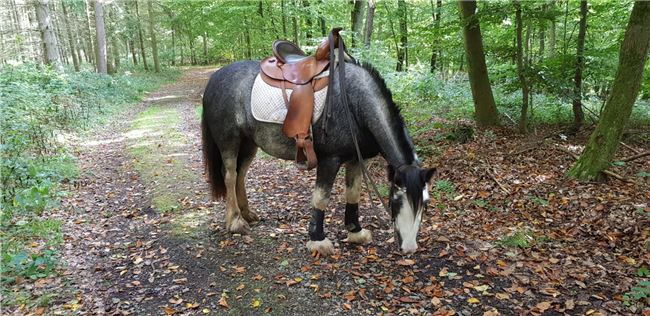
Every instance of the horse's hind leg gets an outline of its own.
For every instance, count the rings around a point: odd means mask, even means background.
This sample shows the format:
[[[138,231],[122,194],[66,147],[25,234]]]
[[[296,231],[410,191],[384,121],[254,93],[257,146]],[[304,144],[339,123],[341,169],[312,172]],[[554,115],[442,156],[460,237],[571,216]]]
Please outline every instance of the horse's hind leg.
[[[358,163],[350,163],[346,165],[346,174],[345,178],[346,186],[346,196],[345,223],[346,228],[348,231],[347,241],[351,243],[364,244],[370,243],[372,240],[372,236],[370,230],[362,229],[359,220],[358,209],[361,191],[362,175],[362,166]]]
[[[246,221],[242,216],[238,203],[237,193],[236,189],[237,185],[237,153],[227,152],[222,152],[222,156],[224,164],[224,181],[226,188],[226,227],[229,232],[245,234],[249,232],[250,227]]]
[[[249,207],[245,185],[245,179],[249,168],[256,154],[257,148],[252,142],[243,142],[240,149],[238,156],[237,185],[236,183],[237,200],[240,209],[242,217],[250,224],[254,223],[259,221],[259,216],[253,211]]]

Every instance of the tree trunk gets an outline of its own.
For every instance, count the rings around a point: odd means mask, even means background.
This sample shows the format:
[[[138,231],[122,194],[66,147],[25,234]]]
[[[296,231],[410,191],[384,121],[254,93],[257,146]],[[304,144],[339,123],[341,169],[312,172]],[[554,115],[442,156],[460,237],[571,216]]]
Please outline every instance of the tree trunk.
[[[352,36],[352,47],[357,47],[358,40],[361,36],[363,20],[364,6],[364,0],[353,0],[353,9],[351,13],[351,29],[353,33]]]
[[[129,47],[132,57],[133,64],[136,65],[138,64],[137,55],[135,51],[135,45],[133,40],[130,40],[129,43]]]
[[[246,59],[251,60],[252,58],[251,40],[250,35],[250,30],[249,23],[246,23],[245,33],[246,53]]]
[[[56,8],[55,4],[51,6],[51,18],[53,27],[55,31],[55,35],[57,39],[57,46],[59,50],[59,54],[60,58],[65,65],[69,65],[69,59],[68,61],[67,51],[63,34],[61,31],[60,23],[60,15],[57,15]]]
[[[96,49],[97,48],[96,39],[92,31],[92,15],[94,10],[91,6],[92,2],[89,2],[92,0],[88,0],[84,3],[86,7],[85,14],[86,12],[87,34],[87,57],[90,63],[92,63],[95,68],[97,64],[96,57],[97,56]]]
[[[172,29],[171,45],[172,52],[171,63],[172,66],[175,66],[176,52],[176,43],[175,45],[176,30],[174,29]]]
[[[149,69],[146,58],[145,48],[144,46],[144,42],[140,20],[138,4],[138,1],[134,1],[136,14],[136,20],[138,32],[139,43],[140,47],[141,57],[144,67],[145,71],[148,71]]]
[[[325,37],[327,35],[328,29],[327,31],[325,20],[323,16],[322,1],[323,0],[319,0],[318,2],[319,6],[319,21],[321,33],[321,36]]]
[[[438,61],[438,57],[440,50],[440,19],[442,2],[441,0],[437,0],[435,10],[433,4],[433,0],[430,0],[431,5],[432,9],[432,13],[434,22],[434,38],[432,48],[432,53],[430,63],[430,71],[432,74],[436,70]]]
[[[156,73],[160,73],[160,64],[158,56],[157,42],[156,35],[154,31],[154,25],[155,21],[152,2],[151,0],[147,1],[148,14],[149,18],[149,31],[151,38],[151,45],[154,64],[154,69]]]
[[[207,38],[207,32],[204,32],[203,37],[202,35],[203,43],[203,60],[204,58],[203,64],[205,65],[209,64],[208,57]]]
[[[95,15],[96,37],[97,49],[96,47],[97,56],[96,54],[97,66],[96,68],[98,73],[107,74],[107,68],[106,45],[106,36],[105,32],[103,8],[102,0],[94,0]]]
[[[522,101],[521,114],[518,127],[520,133],[525,134],[527,131],[528,112],[529,100],[529,89],[526,77],[524,71],[522,33],[523,29],[522,20],[522,10],[519,1],[514,1],[515,11],[516,9],[516,15],[515,19],[516,27],[517,55],[516,53],[518,77],[522,92]]]
[[[619,65],[609,98],[606,103],[599,122],[591,136],[581,156],[568,173],[569,176],[582,180],[592,180],[597,178],[601,172],[608,167],[615,154],[638,94],[641,82],[650,44],[650,2],[638,1],[634,4],[619,54]]]
[[[80,65],[79,56],[76,54],[74,41],[75,37],[74,36],[74,32],[71,27],[69,21],[67,9],[64,0],[61,3],[62,6],[64,22],[68,39],[70,49],[72,56],[74,68],[77,73],[80,69]]]
[[[376,8],[375,0],[368,0],[368,9],[366,17],[364,35],[364,46],[367,48],[371,47],[370,46],[371,38],[373,30],[374,13]]]
[[[554,18],[550,25],[549,34],[549,43],[548,56],[552,58],[555,54],[556,46],[556,23]],[[555,6],[555,2],[552,2],[552,7],[554,10]]]
[[[577,132],[581,127],[584,121],[584,112],[583,112],[581,99],[582,93],[582,71],[584,67],[584,47],[587,23],[587,0],[582,0],[580,4],[580,23],[578,37],[576,58],[575,71],[573,97],[572,104],[574,116],[574,121],[572,129],[573,132]]]
[[[287,17],[285,7],[285,0],[282,0],[281,3],[282,24],[284,39],[286,39],[288,38],[287,25]]]
[[[295,15],[292,17],[293,33],[293,41],[299,48],[300,46],[299,39],[298,20],[296,16]]]
[[[34,3],[36,10],[36,17],[38,20],[38,28],[41,33],[41,37],[43,40],[43,44],[45,49],[44,54],[46,56],[45,61],[47,64],[52,66],[57,72],[63,72],[63,66],[59,52],[58,44],[54,32],[50,15],[50,9],[47,7],[50,0],[39,0]]]
[[[462,20],[465,49],[467,58],[469,79],[474,102],[476,119],[477,125],[481,128],[498,125],[499,121],[486,66],[479,21],[476,15],[476,1],[459,1]]]
[[[312,34],[312,26],[313,26],[311,18],[311,14],[309,11],[309,5],[310,7],[308,0],[302,0],[302,4],[306,14],[306,20],[305,18],[306,28],[305,26],[306,38],[308,43],[310,42],[309,40],[313,37]]]
[[[407,70],[408,66],[407,55],[408,40],[407,19],[407,6],[404,0],[398,0],[398,14],[399,20],[400,42],[400,46],[398,50],[397,62],[396,71],[403,71]]]
[[[49,0],[40,0],[35,2],[35,8],[40,32],[44,47],[45,62],[53,67],[56,71],[60,72],[64,71],[62,63],[59,55],[57,39],[54,33],[53,26],[51,22],[50,12],[48,6]]]

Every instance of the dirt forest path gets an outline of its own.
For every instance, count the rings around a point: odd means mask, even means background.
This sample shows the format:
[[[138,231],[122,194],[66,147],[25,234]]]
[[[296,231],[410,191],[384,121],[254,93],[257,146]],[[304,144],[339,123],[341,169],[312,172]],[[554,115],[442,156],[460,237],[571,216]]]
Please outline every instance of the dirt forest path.
[[[213,70],[208,68],[190,68],[178,82],[152,93],[139,105],[84,141],[78,153],[82,173],[63,202],[59,216],[64,223],[65,246],[63,251],[64,275],[71,300],[61,306],[61,314],[152,315],[284,315],[393,314],[482,315],[543,313],[547,312],[577,314],[607,308],[605,294],[616,291],[606,284],[564,283],[564,276],[548,267],[540,269],[558,283],[544,283],[526,272],[529,266],[542,265],[533,251],[531,261],[498,260],[500,252],[493,243],[459,236],[459,230],[446,230],[445,225],[458,228],[476,219],[462,214],[447,222],[439,215],[423,219],[420,237],[421,250],[409,259],[396,253],[386,215],[370,211],[365,194],[361,204],[362,225],[373,230],[373,243],[365,247],[346,244],[343,222],[343,179],[337,180],[326,217],[326,232],[335,243],[336,254],[327,258],[312,257],[306,250],[309,205],[315,172],[302,173],[289,162],[274,159],[260,152],[252,165],[247,182],[250,203],[263,220],[246,236],[225,233],[222,201],[211,202],[202,167],[199,112],[202,90]]]

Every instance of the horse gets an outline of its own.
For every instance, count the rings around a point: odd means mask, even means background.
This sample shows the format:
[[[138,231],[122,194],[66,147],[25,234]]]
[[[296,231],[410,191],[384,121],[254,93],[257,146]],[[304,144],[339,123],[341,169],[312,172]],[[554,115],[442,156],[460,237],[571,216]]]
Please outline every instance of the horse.
[[[370,64],[355,62],[346,62],[343,90],[339,84],[339,73],[330,79],[326,112],[312,126],[312,137],[318,161],[315,186],[311,201],[311,217],[308,228],[309,238],[307,249],[325,256],[334,253],[334,246],[324,233],[324,212],[327,208],[333,183],[340,167],[345,166],[346,200],[344,222],[348,232],[347,239],[349,243],[366,244],[372,242],[372,233],[360,225],[359,218],[359,205],[363,167],[350,134],[355,133],[363,161],[381,154],[388,163],[388,177],[390,184],[389,208],[399,249],[406,255],[417,251],[417,235],[429,198],[428,190],[436,169],[422,167],[399,110],[382,77]],[[225,198],[226,208],[225,222],[228,232],[244,234],[249,233],[250,225],[260,220],[259,216],[249,206],[245,185],[247,172],[259,148],[271,156],[292,161],[295,157],[295,141],[281,134],[282,125],[254,120],[251,110],[251,92],[255,78],[260,73],[260,63],[255,61],[240,61],[228,65],[218,70],[210,77],[203,96],[202,128],[202,141],[206,173],[214,199]],[[346,92],[348,109],[341,100],[341,90]],[[345,120],[346,114],[351,114],[352,120]]]

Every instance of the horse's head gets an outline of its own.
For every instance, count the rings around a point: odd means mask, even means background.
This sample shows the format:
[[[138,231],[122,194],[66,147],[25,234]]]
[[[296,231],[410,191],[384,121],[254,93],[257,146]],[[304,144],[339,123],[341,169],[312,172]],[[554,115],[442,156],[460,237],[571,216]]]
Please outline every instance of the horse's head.
[[[435,172],[435,168],[428,169],[410,165],[405,165],[395,169],[389,166],[388,171],[389,179],[391,183],[390,198],[390,203],[391,214],[394,225],[395,234],[400,250],[404,253],[409,254],[417,251],[417,236],[422,218],[422,215],[426,208],[429,198],[429,183]]]

